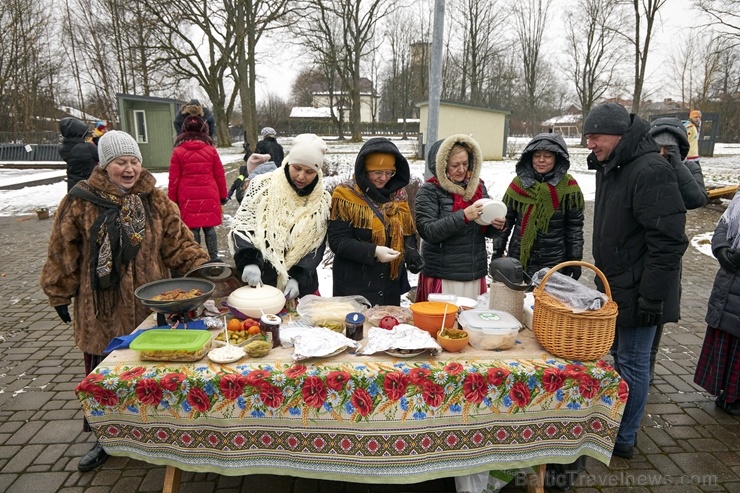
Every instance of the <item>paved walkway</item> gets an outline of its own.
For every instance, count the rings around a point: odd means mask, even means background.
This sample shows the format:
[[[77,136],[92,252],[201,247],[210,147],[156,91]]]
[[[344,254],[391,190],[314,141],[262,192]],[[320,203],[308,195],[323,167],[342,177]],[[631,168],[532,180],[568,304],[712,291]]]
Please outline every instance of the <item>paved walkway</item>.
[[[45,258],[52,221],[27,218],[0,217],[0,335],[5,339],[0,344],[0,493],[120,493],[161,491],[165,468],[114,456],[100,469],[87,473],[77,472],[77,461],[90,447],[94,439],[81,431],[81,408],[72,390],[83,377],[82,355],[74,346],[71,328],[59,320],[38,286],[38,277]],[[707,299],[717,266],[716,261],[690,248],[684,257],[682,315],[681,323],[667,326],[645,417],[639,437],[638,453],[630,462],[615,457],[608,467],[590,458],[574,492],[653,492],[657,493],[740,492],[740,418],[733,418],[715,409],[712,399],[691,383],[705,328],[704,319]],[[410,485],[371,485],[268,476],[225,477],[220,475],[184,472],[181,491],[202,493],[263,492],[277,493],[432,492],[455,492],[454,481],[449,479]],[[705,208],[688,214],[688,236],[713,229],[721,211]],[[505,492],[525,491],[524,486],[508,485]],[[233,201],[227,205],[227,212],[236,208]],[[220,232],[222,246],[225,232]],[[590,226],[586,238],[590,243]]]

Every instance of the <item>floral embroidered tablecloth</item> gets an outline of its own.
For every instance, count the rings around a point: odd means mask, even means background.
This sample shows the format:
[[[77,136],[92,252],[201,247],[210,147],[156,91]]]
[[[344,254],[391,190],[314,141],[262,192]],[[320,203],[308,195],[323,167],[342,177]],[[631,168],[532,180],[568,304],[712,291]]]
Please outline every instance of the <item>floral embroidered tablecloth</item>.
[[[529,330],[523,330],[514,349],[503,351],[479,351],[468,346],[463,352],[401,359],[385,355],[368,357],[345,353],[325,359],[293,363],[290,348],[276,348],[264,359],[245,358],[230,365],[217,365],[205,359],[194,363],[164,363],[139,361],[136,351],[117,350],[77,386],[76,393],[93,430],[109,454],[126,456],[156,464],[171,465],[185,470],[236,475],[264,473],[363,482],[409,483],[488,470],[514,468],[546,463],[568,463],[585,454],[608,464],[628,393],[627,385],[605,361],[581,362],[558,359],[545,352]]]

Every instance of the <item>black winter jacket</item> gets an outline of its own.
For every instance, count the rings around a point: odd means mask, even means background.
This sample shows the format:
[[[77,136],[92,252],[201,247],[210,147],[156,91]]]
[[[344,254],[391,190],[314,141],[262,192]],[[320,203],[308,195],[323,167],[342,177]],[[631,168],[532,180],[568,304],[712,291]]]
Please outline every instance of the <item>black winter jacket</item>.
[[[215,139],[216,132],[216,128],[215,119],[212,110],[206,106],[202,106],[203,114],[202,119],[208,124],[210,137]],[[184,120],[187,115],[179,111],[173,122],[177,135],[180,135],[182,132],[182,127]]]
[[[679,308],[679,277],[681,258],[689,243],[684,232],[686,209],[681,198],[675,175],[670,165],[658,152],[658,146],[648,134],[649,124],[637,116],[631,114],[632,122],[606,162],[599,162],[592,152],[587,158],[589,169],[596,169],[596,184],[592,249],[596,265],[605,275],[610,285],[612,296],[619,306],[617,325],[627,327],[637,327],[638,298],[663,301],[663,314],[658,324],[677,320]],[[604,288],[597,276],[597,285],[602,292]]]
[[[479,183],[482,187],[483,198],[489,198],[486,188],[480,179],[482,156],[479,145],[467,135],[459,134],[437,142],[430,148],[427,167],[439,181],[441,186],[428,182],[424,183],[417,193],[415,205],[415,217],[417,229],[422,239],[421,251],[424,262],[422,273],[429,277],[466,282],[486,277],[488,269],[488,255],[486,247],[486,237],[493,237],[495,233],[492,226],[483,227],[474,221],[466,222],[463,210],[453,211],[454,194],[462,194],[465,200],[471,199]],[[447,158],[453,145],[458,142],[467,143],[474,151],[470,161],[471,178],[464,190],[449,179],[446,175]]]
[[[582,194],[578,206],[557,208],[551,217],[547,230],[538,232],[531,249],[526,271],[529,276],[544,267],[552,267],[562,262],[572,260],[581,260],[583,253],[583,235],[584,213]],[[569,156],[566,143],[560,135],[551,133],[543,133],[534,137],[525,148],[516,166],[516,172],[526,190],[537,182],[546,182],[554,186],[564,179],[570,166]],[[509,206],[506,217],[507,225],[505,230],[494,239],[493,259],[503,256],[507,240],[510,236],[508,248],[508,257],[520,259],[521,231],[523,213]],[[534,170],[532,163],[532,156],[537,149],[553,152],[556,156],[556,166],[546,175],[541,175]],[[568,273],[564,268],[560,273]]]
[[[740,337],[740,271],[731,272],[721,266],[716,275],[708,303],[708,307],[705,321],[710,326],[728,333],[736,337]],[[712,249],[713,253],[722,248],[731,248],[732,246],[727,236],[728,226],[726,220],[719,220],[712,239]],[[740,200],[740,191],[735,196],[734,200]]]
[[[363,295],[372,305],[399,305],[401,295],[409,289],[405,266],[417,271],[421,263],[415,234],[404,235],[404,256],[396,279],[390,279],[390,263],[380,263],[375,257],[376,244],[372,241],[372,232],[370,228],[360,227],[351,221],[331,219],[328,226],[328,238],[329,246],[335,254],[333,265],[333,296]],[[354,176],[358,185],[368,198],[377,204],[387,203],[393,196],[410,182],[410,169],[406,159],[392,142],[385,138],[371,138],[363,145],[356,159]],[[374,152],[392,153],[396,158],[396,173],[386,184],[383,190],[379,191],[365,176],[365,159],[367,155]],[[390,247],[390,231],[386,228],[386,246]],[[332,207],[337,207],[333,196]],[[337,187],[350,187],[351,183]]]
[[[282,146],[272,137],[266,137],[257,143],[255,150],[255,153],[260,154],[270,154],[271,160],[275,163],[277,167],[280,167],[284,158],[284,151]]]
[[[67,117],[60,120],[60,131],[63,137],[62,142],[58,147],[58,152],[67,165],[67,187],[69,192],[74,187],[77,182],[88,179],[99,160],[97,148],[94,144],[85,140],[88,129],[87,125],[79,119],[72,117]]]

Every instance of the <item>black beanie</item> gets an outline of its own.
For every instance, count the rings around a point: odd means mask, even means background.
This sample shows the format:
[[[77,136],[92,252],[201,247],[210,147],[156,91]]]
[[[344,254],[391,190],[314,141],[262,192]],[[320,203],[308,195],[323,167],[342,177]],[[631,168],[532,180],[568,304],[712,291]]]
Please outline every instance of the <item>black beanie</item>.
[[[627,130],[631,124],[631,117],[627,110],[621,105],[614,103],[605,103],[592,108],[585,120],[583,130],[583,135],[596,134],[623,135]]]

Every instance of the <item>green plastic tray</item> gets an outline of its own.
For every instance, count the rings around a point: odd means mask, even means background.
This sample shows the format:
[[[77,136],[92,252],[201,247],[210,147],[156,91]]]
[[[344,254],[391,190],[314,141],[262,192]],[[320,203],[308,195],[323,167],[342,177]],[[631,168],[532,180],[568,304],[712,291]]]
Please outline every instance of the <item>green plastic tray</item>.
[[[139,351],[172,351],[179,350],[191,352],[200,350],[211,338],[211,333],[206,330],[153,329],[144,332],[135,338],[130,345],[131,349]]]

